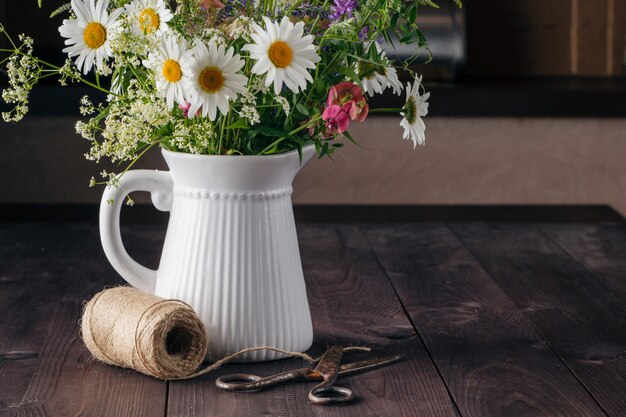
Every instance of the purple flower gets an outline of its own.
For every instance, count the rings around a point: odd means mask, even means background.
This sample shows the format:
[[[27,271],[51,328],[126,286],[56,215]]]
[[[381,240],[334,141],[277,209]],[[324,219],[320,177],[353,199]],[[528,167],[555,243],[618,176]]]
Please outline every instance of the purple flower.
[[[346,15],[351,18],[353,11],[358,5],[358,0],[334,0],[334,5],[331,6],[332,13],[329,17],[334,20],[339,20],[342,16]]]
[[[358,37],[360,41],[364,41],[368,40],[369,36],[369,30],[370,32],[369,26],[364,26],[362,30],[359,32]]]

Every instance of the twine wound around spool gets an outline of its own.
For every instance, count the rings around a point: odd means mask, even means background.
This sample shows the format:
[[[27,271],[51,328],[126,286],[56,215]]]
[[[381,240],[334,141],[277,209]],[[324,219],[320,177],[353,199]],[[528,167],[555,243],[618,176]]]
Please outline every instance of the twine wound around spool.
[[[248,348],[227,356],[198,371],[209,348],[209,340],[203,323],[189,305],[179,300],[164,299],[156,296],[144,293],[132,287],[123,286],[103,290],[96,295],[85,305],[81,322],[81,335],[86,346],[95,358],[108,364],[133,369],[147,375],[164,380],[188,379],[209,373],[226,363],[246,353],[262,350],[269,350],[300,358],[311,363],[319,361],[305,353],[289,351],[269,346],[261,346]],[[367,348],[353,347],[346,350],[371,350]]]
[[[123,286],[104,290],[94,296],[86,305],[83,312],[81,327],[82,337],[87,347],[95,358],[109,364],[134,369],[142,373],[161,379],[172,379],[184,377],[191,374],[202,364],[208,348],[208,340],[204,326],[191,307],[182,301],[164,299],[144,293],[132,287]]]

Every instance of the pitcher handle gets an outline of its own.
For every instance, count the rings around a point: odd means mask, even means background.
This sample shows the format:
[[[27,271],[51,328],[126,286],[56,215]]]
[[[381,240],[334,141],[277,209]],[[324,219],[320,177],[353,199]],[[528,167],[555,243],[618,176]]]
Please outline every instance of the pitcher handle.
[[[120,218],[121,208],[128,194],[135,191],[146,191],[151,193],[151,201],[159,211],[169,211],[171,207],[173,183],[170,173],[165,171],[147,170],[133,170],[125,173],[120,179],[117,187],[107,187],[102,196],[99,220],[101,242],[106,256],[113,267],[129,284],[142,291],[153,294],[155,288],[157,271],[148,268],[140,264],[131,258],[125,249],[122,240],[120,228]]]

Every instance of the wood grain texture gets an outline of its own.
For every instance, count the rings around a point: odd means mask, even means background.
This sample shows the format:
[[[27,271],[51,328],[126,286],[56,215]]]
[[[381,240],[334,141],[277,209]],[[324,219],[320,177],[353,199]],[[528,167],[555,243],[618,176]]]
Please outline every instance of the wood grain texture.
[[[17,375],[0,366],[0,385],[5,384],[10,388],[0,392],[0,396],[10,394],[2,410],[9,415],[50,417],[70,415],[97,416],[149,416],[162,415],[165,407],[166,384],[131,372],[106,366],[92,361],[78,334],[78,323],[83,301],[107,285],[116,285],[121,283],[102,255],[96,225],[12,225],[4,228],[1,236],[3,240],[0,275],[5,284],[0,284],[0,293],[9,283],[16,283],[14,291],[1,293],[3,302],[0,308],[8,308],[10,322],[0,323],[0,341],[12,340],[10,350],[2,353],[20,359],[16,352],[26,357],[32,356],[33,360],[24,364]],[[158,246],[150,245],[150,233],[126,233],[135,252],[152,253]]]
[[[44,342],[49,332],[57,303],[69,290],[72,284],[70,276],[73,266],[62,261],[76,252],[86,243],[84,236],[78,235],[64,245],[57,245],[58,236],[52,233],[42,234],[40,225],[23,225],[19,227],[3,227],[0,231],[0,273],[0,340],[0,409],[20,406],[26,389],[39,360]]]
[[[619,295],[626,301],[626,227],[622,225],[608,223],[604,224],[558,225],[542,225],[541,229],[553,240],[597,279],[605,284],[609,290]]]
[[[0,401],[0,417],[111,416],[318,416],[537,417],[624,416],[626,322],[623,273],[626,248],[626,226],[605,224],[549,225],[467,223],[450,225],[422,224],[373,226],[308,224],[299,226],[299,238],[315,329],[314,355],[321,354],[330,343],[373,346],[375,356],[403,352],[409,359],[387,367],[339,379],[339,385],[351,388],[360,400],[346,407],[313,407],[305,398],[313,383],[292,384],[255,394],[237,394],[218,391],[213,384],[216,376],[237,371],[267,374],[304,365],[301,361],[287,360],[256,364],[232,364],[200,379],[167,384],[136,373],[94,362],[79,339],[77,322],[83,301],[105,286],[120,283],[101,251],[95,224],[0,224]],[[139,262],[156,268],[164,233],[160,226],[137,225],[124,230],[125,246]],[[356,360],[369,355],[351,354],[346,360]]]
[[[450,230],[443,225],[417,224],[404,227],[372,226],[368,228],[366,234],[439,369],[464,417],[558,416],[563,417],[585,416],[596,417],[605,415],[526,318]],[[501,245],[493,245],[497,250]]]
[[[607,63],[608,57],[607,52],[607,34],[608,0],[581,0],[577,2],[578,12],[577,26],[574,31],[578,39],[576,43],[578,47],[577,55],[576,75],[593,76],[607,75]]]
[[[626,307],[623,299],[609,289],[570,257],[557,245],[536,227],[527,225],[455,224],[452,228],[481,264],[520,309],[591,394],[608,415],[618,417],[626,414],[626,325]],[[596,235],[595,243],[603,247],[610,246],[609,241]],[[595,256],[604,257],[603,251],[595,251]]]
[[[409,356],[407,360],[384,368],[339,379],[338,384],[352,389],[359,400],[342,407],[320,407],[310,405],[306,399],[311,383],[292,384],[253,394],[236,394],[219,391],[213,386],[216,376],[226,373],[246,371],[266,374],[303,365],[300,361],[288,360],[265,364],[245,365],[226,365],[215,374],[193,381],[170,383],[168,416],[218,415],[223,416],[360,416],[455,416],[455,410],[446,390],[420,341],[412,331],[412,327],[392,289],[366,241],[356,226],[327,226],[308,225],[299,227],[298,233],[315,332],[315,342],[311,352],[320,355],[329,344],[364,345],[372,347],[374,356],[402,352]]]
[[[608,41],[610,45],[609,52],[613,54],[609,57],[608,68],[610,74],[618,76],[623,76],[625,71],[625,65],[624,65],[626,50],[626,25],[623,23],[626,22],[626,2],[619,0],[613,0],[609,3],[614,7],[609,12],[613,30],[607,34],[611,37]]]

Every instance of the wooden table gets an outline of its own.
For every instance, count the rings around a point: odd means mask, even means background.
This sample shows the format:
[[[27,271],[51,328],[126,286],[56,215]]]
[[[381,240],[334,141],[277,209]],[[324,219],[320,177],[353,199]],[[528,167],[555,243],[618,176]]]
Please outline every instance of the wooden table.
[[[353,390],[359,400],[347,406],[312,407],[305,398],[312,383],[291,384],[252,394],[223,393],[214,386],[215,376],[235,372],[271,373],[303,365],[298,359],[258,364],[227,365],[213,374],[183,382],[163,382],[126,370],[104,365],[91,359],[79,336],[77,323],[83,302],[104,287],[121,283],[103,255],[95,223],[0,223],[0,416],[300,416],[430,416],[434,417],[599,416],[626,417],[626,226],[620,223],[496,223],[471,221],[383,224],[299,223],[298,232],[315,332],[314,355],[332,343],[372,347],[375,356],[403,352],[409,359],[388,367],[341,378],[339,383]],[[130,254],[155,268],[165,231],[162,225],[129,225],[123,232]]]

